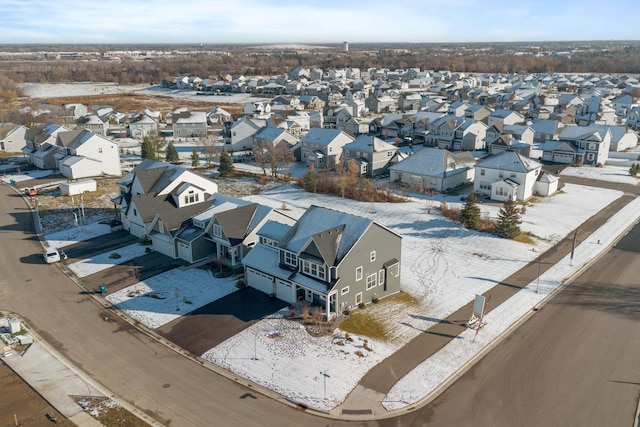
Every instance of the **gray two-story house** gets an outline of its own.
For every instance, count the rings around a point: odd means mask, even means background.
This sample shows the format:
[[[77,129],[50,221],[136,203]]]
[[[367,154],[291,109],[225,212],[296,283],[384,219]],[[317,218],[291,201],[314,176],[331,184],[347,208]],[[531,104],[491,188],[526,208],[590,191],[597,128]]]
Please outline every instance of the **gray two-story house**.
[[[355,162],[361,175],[371,177],[381,175],[387,172],[391,160],[398,150],[397,146],[388,143],[372,135],[361,135],[354,141],[343,146],[343,164],[347,165],[351,162]]]
[[[268,221],[258,232],[259,242],[243,260],[247,285],[292,304],[303,300],[321,308],[328,318],[356,306],[399,292],[401,280],[401,236],[372,220],[317,206],[311,206],[293,226]]]

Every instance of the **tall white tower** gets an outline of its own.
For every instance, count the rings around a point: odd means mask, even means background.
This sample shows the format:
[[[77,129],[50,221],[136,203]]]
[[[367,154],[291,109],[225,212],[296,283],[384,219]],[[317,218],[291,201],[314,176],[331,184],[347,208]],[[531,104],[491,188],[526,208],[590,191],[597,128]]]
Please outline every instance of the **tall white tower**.
[[[348,41],[344,41],[343,44],[343,46],[344,52],[348,52],[349,48],[349,44]]]

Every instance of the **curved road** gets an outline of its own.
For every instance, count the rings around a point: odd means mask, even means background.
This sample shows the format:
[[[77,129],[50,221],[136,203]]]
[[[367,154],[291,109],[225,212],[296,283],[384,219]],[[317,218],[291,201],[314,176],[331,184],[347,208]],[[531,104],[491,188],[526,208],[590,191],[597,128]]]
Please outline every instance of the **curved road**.
[[[323,419],[262,396],[250,389],[208,370],[159,343],[122,321],[104,322],[105,311],[55,266],[43,263],[30,212],[22,199],[7,186],[0,184],[0,232],[2,236],[0,251],[0,308],[18,312],[47,340],[78,366],[111,391],[164,425],[185,426],[227,425],[232,426],[325,426],[342,425],[381,426],[462,425],[523,426],[558,425],[569,426],[632,425],[640,385],[638,319],[640,311],[640,256],[638,252],[638,227],[634,228],[635,238],[627,239],[596,263],[465,374],[429,406],[393,419],[349,422]]]

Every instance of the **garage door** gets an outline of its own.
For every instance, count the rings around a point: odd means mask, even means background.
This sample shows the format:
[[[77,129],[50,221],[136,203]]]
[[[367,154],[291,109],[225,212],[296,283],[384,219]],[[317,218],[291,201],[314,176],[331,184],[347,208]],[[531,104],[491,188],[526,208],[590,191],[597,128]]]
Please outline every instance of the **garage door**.
[[[247,268],[247,285],[248,285],[269,295],[274,292],[274,279],[273,277],[251,268]]]
[[[562,154],[556,153],[554,156],[554,161],[560,163],[565,163],[569,164],[573,162],[573,155],[569,154]]]
[[[151,235],[153,249],[156,251],[166,255],[172,258],[175,258],[174,244],[170,237],[162,234]]]
[[[285,281],[280,279],[276,279],[276,297],[286,302],[291,303],[296,302],[293,294],[291,282]]]
[[[178,257],[186,261],[191,263],[192,262],[191,255],[190,245],[181,242],[177,242],[178,253]]]

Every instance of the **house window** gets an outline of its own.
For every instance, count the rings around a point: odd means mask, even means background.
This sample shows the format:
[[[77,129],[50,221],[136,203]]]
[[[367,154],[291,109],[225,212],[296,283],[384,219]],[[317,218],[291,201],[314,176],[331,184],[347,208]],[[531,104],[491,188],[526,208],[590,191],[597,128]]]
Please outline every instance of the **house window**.
[[[319,279],[324,280],[326,279],[326,272],[324,266],[311,262],[307,260],[300,260],[301,267],[301,271],[306,274],[310,275]]]
[[[102,153],[103,151],[102,147],[99,147],[98,149],[98,153]]]
[[[297,255],[294,253],[288,251],[284,251],[284,263],[291,266],[297,267]]]
[[[361,266],[356,269],[356,281],[362,280],[363,274],[363,267]]]
[[[587,153],[587,160],[592,161],[594,160],[594,154],[592,153]]]
[[[261,236],[260,239],[260,243],[261,243],[267,246],[273,247],[277,247],[277,241],[264,237]]]
[[[482,190],[491,190],[491,187],[489,183],[487,182],[482,182],[482,180],[479,184],[479,188]]]
[[[377,275],[375,272],[374,274],[368,275],[366,279],[366,289],[369,290],[377,285]]]
[[[192,190],[190,190],[188,194],[184,197],[185,204],[194,203],[198,201],[199,201],[199,194],[196,193]]]
[[[483,176],[485,175],[485,169],[481,169],[480,171],[480,175]]]
[[[370,262],[374,262],[376,259],[376,251],[371,251],[370,254]]]
[[[341,295],[344,295],[349,293],[349,288],[348,286],[341,289]]]
[[[160,233],[164,233],[164,226],[162,222],[159,222],[158,224],[158,228]]]
[[[511,173],[510,176],[510,178],[516,178],[516,174],[515,173]]]
[[[358,305],[362,303],[362,293],[357,293],[355,299],[356,305]]]
[[[213,224],[212,229],[213,236],[221,238],[223,235],[222,231],[222,227],[218,224]]]
[[[385,270],[381,269],[378,274],[378,284],[380,285],[384,285],[385,281],[385,276],[384,271]]]
[[[499,172],[499,178],[503,178],[504,176],[504,172]]]
[[[133,215],[136,216],[137,216],[137,211],[134,207],[133,211]]]

